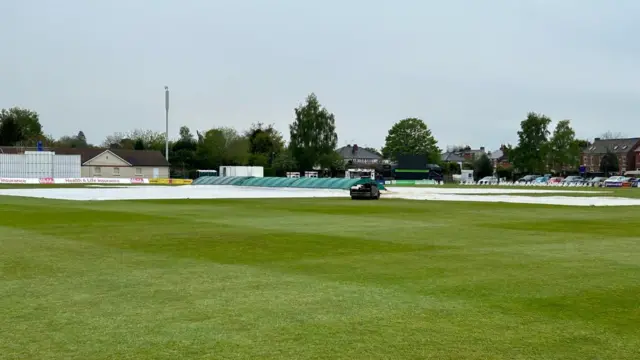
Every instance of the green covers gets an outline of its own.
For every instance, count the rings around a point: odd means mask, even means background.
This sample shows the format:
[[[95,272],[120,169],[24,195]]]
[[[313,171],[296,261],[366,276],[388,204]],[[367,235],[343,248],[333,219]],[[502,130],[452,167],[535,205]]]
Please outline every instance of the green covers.
[[[376,183],[371,179],[330,178],[297,178],[275,177],[235,177],[231,176],[225,177],[214,177],[204,176],[195,180],[191,185],[232,185],[241,186],[264,187],[278,187],[301,188],[334,189],[343,189],[347,190],[352,186],[359,184],[370,183]],[[386,190],[382,184],[377,185],[382,190]]]

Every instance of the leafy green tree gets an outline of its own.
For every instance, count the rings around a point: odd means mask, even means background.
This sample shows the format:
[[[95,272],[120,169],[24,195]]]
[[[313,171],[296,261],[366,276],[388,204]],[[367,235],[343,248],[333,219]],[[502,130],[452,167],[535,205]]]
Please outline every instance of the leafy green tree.
[[[15,118],[11,117],[7,117],[0,122],[0,145],[5,146],[13,146],[17,143],[22,141],[24,138],[22,131]]]
[[[345,162],[338,152],[334,151],[327,154],[322,155],[319,159],[319,164],[323,170],[324,169],[328,170],[332,174],[338,171],[341,171],[345,169]]]
[[[216,169],[220,166],[225,165],[247,165],[249,156],[248,150],[249,144],[248,139],[239,135],[235,129],[225,127],[212,129],[200,135],[197,147],[197,162],[200,168],[205,169]]]
[[[298,165],[290,150],[286,148],[275,157],[272,166],[277,170],[280,175],[284,175],[285,172],[295,171],[298,167]]]
[[[486,154],[482,154],[474,163],[474,174],[477,178],[476,180],[480,179],[484,177],[493,175],[494,171],[492,163],[488,156]]]
[[[145,150],[145,145],[142,139],[139,138],[135,140],[134,147],[135,150]]]
[[[86,140],[86,138],[81,130],[76,136],[63,136],[56,141],[53,145],[56,147],[65,148],[85,148],[90,147]]]
[[[459,163],[455,162],[447,162],[443,164],[442,168],[444,173],[448,175],[462,174],[461,173],[461,166]]]
[[[544,173],[546,169],[547,158],[548,154],[548,137],[550,133],[548,129],[551,119],[543,115],[530,112],[525,120],[521,121],[521,128],[518,132],[519,141],[517,147],[510,152],[510,160],[514,166],[519,172],[530,173]]]
[[[34,145],[43,135],[42,126],[40,122],[38,113],[28,109],[17,107],[12,107],[14,108],[0,110],[0,124],[12,118],[19,130],[15,135],[19,133],[21,135],[19,140],[15,142],[22,142],[26,145]],[[10,127],[14,125],[9,125]]]
[[[607,177],[611,173],[616,173],[620,171],[619,162],[617,155],[608,148],[607,151],[602,157],[600,161],[600,171],[604,173]]]
[[[191,177],[199,165],[197,155],[198,144],[190,130],[187,126],[182,126],[179,131],[179,139],[175,142],[171,144],[170,156],[169,160],[172,166],[172,170],[177,177],[182,177],[186,178]]]
[[[245,132],[245,136],[249,141],[249,164],[255,166],[271,166],[275,157],[284,149],[284,141],[280,132],[275,129],[272,125],[266,126],[260,122],[256,124],[253,124],[251,128]]]
[[[85,135],[83,131],[79,131],[77,135],[76,134],[76,138],[80,144],[83,144],[88,146],[88,143]]]
[[[334,115],[325,108],[321,106],[315,94],[311,93],[307,98],[305,104],[301,105],[295,109],[295,120],[290,126],[290,141],[289,148],[293,156],[301,170],[310,170],[319,163],[319,159],[324,155],[334,152],[337,145],[338,138],[337,138]]]
[[[157,132],[150,130],[136,129],[128,133],[117,132],[106,137],[102,144],[103,147],[111,148],[130,149],[136,149],[136,143],[138,143],[138,148],[141,142],[143,149],[161,151],[164,155],[165,147],[166,134],[162,132]]]
[[[422,155],[426,157],[430,163],[438,163],[440,160],[440,150],[437,145],[437,142],[425,123],[421,119],[413,118],[406,118],[394,124],[388,132],[385,141],[385,145],[382,151],[384,158],[393,160],[397,160],[398,156],[403,155]]]
[[[549,168],[559,172],[563,171],[567,167],[574,169],[579,166],[580,154],[581,149],[575,137],[575,132],[570,124],[570,120],[559,121],[549,142]]]
[[[501,179],[504,178],[508,180],[513,180],[513,167],[509,166],[497,166],[496,169],[496,173],[497,177]]]
[[[179,134],[180,138],[179,141],[188,142],[193,141],[194,139],[193,135],[190,130],[189,127],[185,126],[181,126],[179,130]]]
[[[588,148],[591,144],[588,140],[580,139],[576,139],[575,142],[576,142],[576,146],[581,150]]]

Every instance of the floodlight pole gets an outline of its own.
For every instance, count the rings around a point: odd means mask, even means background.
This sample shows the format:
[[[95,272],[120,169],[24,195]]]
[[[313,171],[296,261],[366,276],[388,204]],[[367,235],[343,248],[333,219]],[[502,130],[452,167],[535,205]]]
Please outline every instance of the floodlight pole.
[[[165,86],[165,112],[166,128],[165,137],[166,135],[165,142],[165,152],[166,160],[169,161],[169,91],[168,86]]]

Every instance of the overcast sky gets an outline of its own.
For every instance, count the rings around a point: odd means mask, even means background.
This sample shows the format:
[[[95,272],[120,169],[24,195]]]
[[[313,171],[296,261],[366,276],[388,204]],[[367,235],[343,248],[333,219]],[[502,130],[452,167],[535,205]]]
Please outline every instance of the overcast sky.
[[[255,122],[272,123],[288,137],[288,125],[293,119],[293,109],[312,91],[335,116],[340,144],[382,147],[389,126],[405,117],[420,117],[431,128],[440,146],[462,144],[493,149],[503,142],[516,143],[519,123],[529,111],[543,112],[555,120],[570,118],[578,135],[589,139],[607,131],[639,136],[640,92],[640,20],[640,1],[628,0],[481,0],[398,0],[394,1],[358,0],[241,0],[231,1],[209,0],[0,0],[0,107],[22,106],[38,111],[46,133],[58,137],[84,131],[90,142],[99,143],[109,134],[138,128],[164,131],[164,84],[171,89],[170,134],[176,138],[180,125],[188,125],[194,132],[220,126],[246,128]]]

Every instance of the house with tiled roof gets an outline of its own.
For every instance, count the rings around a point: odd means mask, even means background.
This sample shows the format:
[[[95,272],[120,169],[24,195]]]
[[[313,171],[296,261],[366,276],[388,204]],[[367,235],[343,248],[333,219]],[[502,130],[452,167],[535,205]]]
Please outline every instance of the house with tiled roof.
[[[341,157],[345,160],[345,163],[350,163],[354,165],[376,165],[382,161],[382,156],[366,149],[360,147],[356,144],[352,145],[347,145],[336,150]]]
[[[600,162],[603,156],[609,151],[617,155],[621,174],[622,173],[640,168],[640,161],[637,150],[640,149],[640,138],[606,139],[595,138],[592,144],[585,148],[581,154],[581,162],[585,167],[587,172],[600,172]]]

